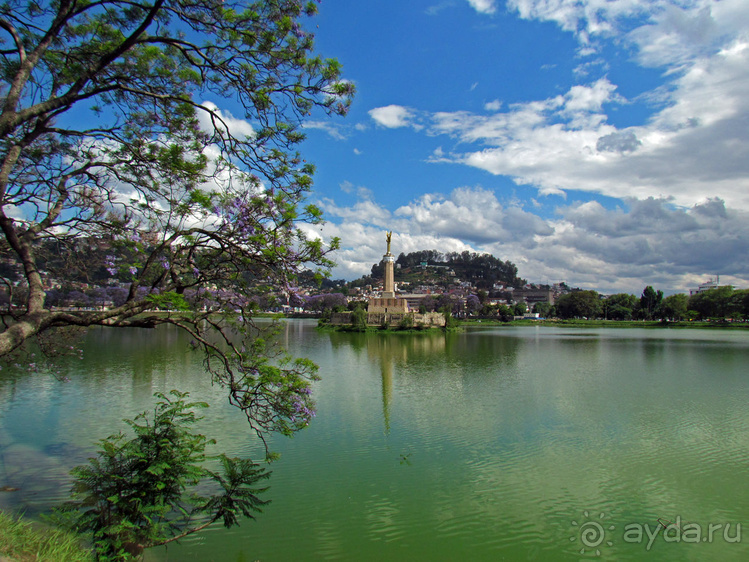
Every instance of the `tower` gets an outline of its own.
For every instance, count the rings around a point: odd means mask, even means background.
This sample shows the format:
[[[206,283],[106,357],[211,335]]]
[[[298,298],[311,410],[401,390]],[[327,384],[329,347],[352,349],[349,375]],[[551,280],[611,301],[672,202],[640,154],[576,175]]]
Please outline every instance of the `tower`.
[[[394,265],[395,259],[390,250],[390,240],[392,235],[392,231],[387,234],[387,253],[383,256],[384,266],[384,289],[382,293],[382,298],[395,298],[394,277]]]
[[[370,299],[368,306],[368,313],[389,314],[406,314],[408,310],[407,300],[403,299],[398,299],[395,294],[394,277],[394,267],[395,259],[391,252],[391,243],[392,231],[386,233],[387,249],[383,257],[384,267],[384,285],[381,297]]]

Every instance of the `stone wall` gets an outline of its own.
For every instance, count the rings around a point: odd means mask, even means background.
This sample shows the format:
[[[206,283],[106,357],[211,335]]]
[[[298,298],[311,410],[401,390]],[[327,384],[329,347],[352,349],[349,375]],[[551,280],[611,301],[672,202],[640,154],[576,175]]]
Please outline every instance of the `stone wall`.
[[[445,319],[443,314],[435,312],[425,314],[413,313],[367,313],[367,324],[371,326],[382,326],[385,322],[392,327],[397,327],[405,316],[408,315],[413,317],[413,324],[415,328],[420,324],[429,327],[445,327]],[[330,323],[333,325],[351,325],[351,312],[332,313]]]

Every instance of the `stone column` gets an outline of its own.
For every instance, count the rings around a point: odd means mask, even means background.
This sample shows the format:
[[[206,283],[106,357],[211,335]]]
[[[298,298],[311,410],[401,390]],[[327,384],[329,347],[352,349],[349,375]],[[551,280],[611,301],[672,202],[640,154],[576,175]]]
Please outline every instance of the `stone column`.
[[[385,272],[384,273],[384,290],[382,294],[382,298],[395,298],[394,285],[394,265],[395,259],[393,255],[388,253],[383,256]]]

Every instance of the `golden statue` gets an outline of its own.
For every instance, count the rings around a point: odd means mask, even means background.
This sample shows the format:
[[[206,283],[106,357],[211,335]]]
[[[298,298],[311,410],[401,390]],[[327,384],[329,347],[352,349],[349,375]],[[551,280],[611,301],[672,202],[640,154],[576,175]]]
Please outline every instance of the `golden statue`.
[[[392,235],[392,231],[386,233],[387,249],[386,255],[387,254],[388,256],[390,253],[391,239]]]

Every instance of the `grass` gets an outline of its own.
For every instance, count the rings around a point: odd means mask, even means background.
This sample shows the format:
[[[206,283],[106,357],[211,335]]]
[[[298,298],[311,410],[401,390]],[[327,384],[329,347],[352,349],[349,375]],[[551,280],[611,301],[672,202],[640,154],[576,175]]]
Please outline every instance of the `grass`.
[[[595,319],[591,320],[577,319],[569,319],[565,320],[555,319],[534,320],[528,319],[505,322],[495,319],[468,319],[460,321],[465,325],[503,325],[526,326],[536,326],[540,325],[566,327],[596,327],[619,328],[712,328],[735,329],[748,329],[749,325],[745,322],[705,321],[691,321],[663,322],[659,320],[648,321],[638,320],[613,320]]]
[[[30,522],[0,511],[0,559],[14,562],[89,562],[94,560],[92,553],[84,547],[79,536],[57,529],[35,525]]]

